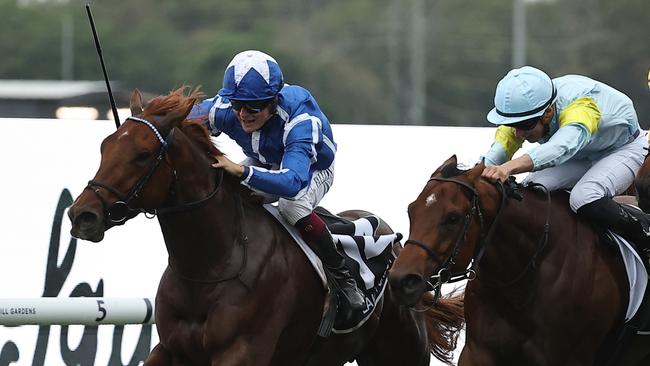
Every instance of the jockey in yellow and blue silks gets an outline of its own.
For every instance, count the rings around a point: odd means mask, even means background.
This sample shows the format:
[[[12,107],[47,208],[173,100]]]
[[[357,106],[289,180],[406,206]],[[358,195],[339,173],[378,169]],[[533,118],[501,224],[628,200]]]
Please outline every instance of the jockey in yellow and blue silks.
[[[584,217],[616,232],[644,248],[650,248],[650,218],[642,212],[619,205],[611,197],[622,193],[631,185],[644,159],[648,144],[645,131],[640,128],[632,101],[626,95],[603,83],[583,76],[568,75],[552,79],[542,71],[529,66],[512,70],[498,83],[494,100],[495,106],[487,115],[488,121],[498,126],[494,143],[484,157],[487,166],[482,175],[492,181],[505,179],[512,174],[531,172],[523,183],[532,182],[543,184],[548,190],[571,189],[570,204],[573,211]],[[524,141],[541,143],[513,160],[513,155],[522,145]]]
[[[249,50],[237,54],[226,68],[222,87],[215,96],[194,106],[188,118],[206,118],[213,136],[226,134],[241,147],[247,158],[239,164],[232,162],[225,156],[219,156],[213,165],[239,178],[243,184],[255,191],[279,198],[278,207],[281,214],[287,221],[298,228],[302,236],[322,261],[326,269],[337,281],[352,308],[360,309],[365,306],[365,298],[345,265],[344,257],[337,249],[325,224],[313,211],[332,185],[334,177],[334,162],[336,147],[329,121],[310,92],[299,86],[284,84],[282,72],[278,64],[271,56],[259,51]]]

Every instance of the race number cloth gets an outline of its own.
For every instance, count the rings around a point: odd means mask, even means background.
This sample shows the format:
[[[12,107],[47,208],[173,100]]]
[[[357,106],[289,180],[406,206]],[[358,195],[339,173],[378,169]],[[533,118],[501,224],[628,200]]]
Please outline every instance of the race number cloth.
[[[383,235],[376,235],[376,231],[381,222],[379,218],[372,216],[356,219],[350,224],[329,226],[333,229],[339,228],[342,232],[332,232],[332,236],[336,245],[346,255],[346,264],[352,273],[359,287],[364,293],[366,297],[366,307],[357,314],[342,321],[336,320],[333,332],[338,333],[346,333],[351,332],[364,324],[383,295],[387,282],[387,272],[395,257],[392,248],[393,244],[401,240],[402,235],[398,233]],[[276,206],[268,204],[262,206],[273,215],[289,232],[306,255],[319,275],[325,288],[327,288],[327,279],[320,260],[301,237],[299,231],[282,218]]]

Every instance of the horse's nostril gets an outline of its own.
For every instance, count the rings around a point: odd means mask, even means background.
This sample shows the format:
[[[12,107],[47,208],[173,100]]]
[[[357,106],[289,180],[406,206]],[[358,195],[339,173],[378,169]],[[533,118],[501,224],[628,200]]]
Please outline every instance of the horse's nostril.
[[[98,216],[92,212],[86,211],[84,212],[83,212],[77,216],[75,221],[78,225],[83,226],[91,225],[95,224],[98,220]]]

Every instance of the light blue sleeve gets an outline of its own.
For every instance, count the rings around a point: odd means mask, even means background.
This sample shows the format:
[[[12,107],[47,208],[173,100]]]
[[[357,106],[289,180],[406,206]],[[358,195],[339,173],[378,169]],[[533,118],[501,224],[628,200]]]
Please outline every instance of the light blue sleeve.
[[[503,146],[498,142],[494,142],[489,150],[485,155],[481,156],[481,159],[483,159],[486,166],[500,165],[508,161],[507,155],[505,150]]]
[[[572,123],[559,128],[557,132],[547,142],[536,147],[527,152],[533,162],[533,171],[537,171],[543,169],[559,165],[565,162],[575,155],[579,151],[590,142],[591,134],[584,125],[576,123]]]

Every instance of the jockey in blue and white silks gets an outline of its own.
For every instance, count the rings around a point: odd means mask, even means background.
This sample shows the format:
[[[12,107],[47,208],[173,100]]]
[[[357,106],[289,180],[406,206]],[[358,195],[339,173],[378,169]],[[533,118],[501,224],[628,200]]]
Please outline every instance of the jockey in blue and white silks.
[[[648,144],[645,131],[640,128],[632,101],[623,93],[601,82],[583,76],[569,75],[552,79],[542,71],[529,66],[512,70],[498,83],[495,95],[495,106],[487,115],[488,121],[498,126],[494,143],[484,157],[487,166],[482,175],[491,180],[505,180],[511,174],[531,172],[524,181],[542,184],[549,190],[571,189],[569,201],[571,208],[580,215],[605,227],[613,230],[643,247],[650,247],[650,217],[639,211],[626,209],[611,198],[622,193],[631,185],[644,160]],[[513,153],[520,149],[524,141],[541,143],[513,160]]]
[[[229,99],[219,95],[201,102],[195,109],[208,112],[210,129],[213,135],[217,136],[223,132],[237,142],[247,157],[252,158],[273,169],[254,166],[244,166],[243,183],[252,189],[289,199],[297,199],[304,195],[315,172],[326,170],[333,165],[336,149],[329,121],[320,109],[316,101],[308,91],[300,86],[284,85],[278,94],[275,112],[261,129],[248,134],[243,130]]]
[[[312,95],[303,87],[284,84],[282,72],[277,62],[270,56],[259,51],[250,50],[237,54],[226,68],[222,87],[215,97],[205,100],[194,106],[188,118],[205,118],[214,137],[224,132],[239,145],[248,158],[240,164],[233,163],[225,156],[214,157],[217,161],[213,166],[239,178],[243,184],[256,191],[279,197],[278,204],[279,212],[289,223],[297,228],[309,246],[320,258],[325,268],[338,283],[342,293],[353,309],[365,308],[366,299],[346,267],[344,258],[335,245],[333,239],[324,222],[313,210],[329,190],[334,180],[334,163],[336,148],[330,123]]]

